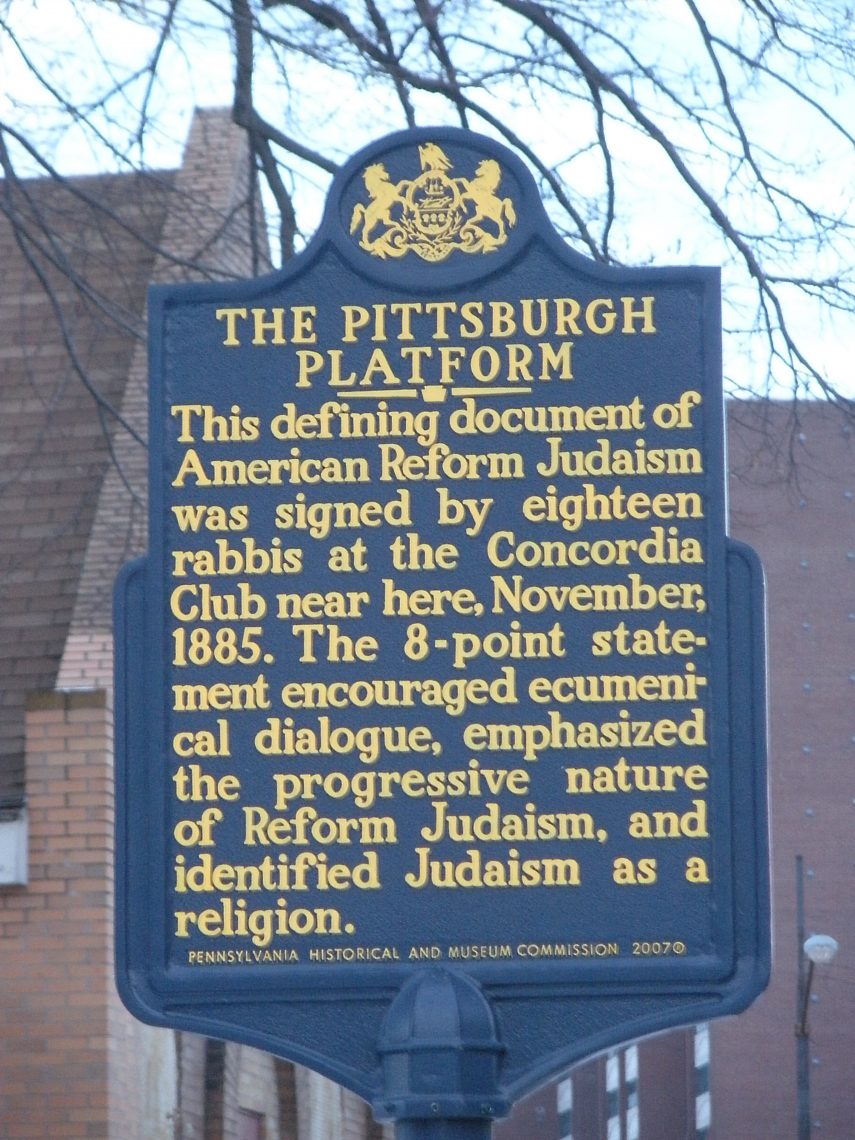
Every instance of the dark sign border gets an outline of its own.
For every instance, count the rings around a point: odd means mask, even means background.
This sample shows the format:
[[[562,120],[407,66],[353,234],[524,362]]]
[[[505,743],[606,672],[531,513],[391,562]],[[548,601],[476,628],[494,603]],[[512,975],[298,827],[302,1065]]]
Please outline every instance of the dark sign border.
[[[366,278],[416,291],[410,263],[373,263],[342,237],[365,164],[428,141],[497,157],[514,178],[522,206],[520,226],[489,266],[490,277],[506,272],[532,243],[543,242],[574,276],[615,285],[679,285],[702,298],[706,371],[704,393],[721,391],[718,271],[695,268],[620,270],[595,264],[567,249],[546,219],[536,186],[519,159],[494,142],[466,132],[440,129],[392,135],[355,156],[336,179],[320,231],[304,254],[283,272],[252,282],[155,287],[151,293],[151,554],[125,568],[116,588],[117,916],[117,977],[122,999],[144,1021],[244,1041],[309,1065],[369,1098],[378,1094],[377,1044],[384,1014],[401,985],[420,966],[290,967],[274,980],[268,972],[206,969],[204,975],[166,965],[165,905],[169,872],[156,853],[165,849],[164,802],[167,794],[153,758],[164,754],[163,695],[164,625],[159,618],[166,593],[158,576],[164,538],[157,511],[165,500],[159,456],[168,363],[164,332],[168,312],[189,302],[248,300],[302,279],[330,246]],[[514,1100],[564,1065],[628,1038],[741,1010],[766,986],[770,967],[765,789],[765,644],[762,571],[752,550],[725,539],[723,414],[719,414],[708,457],[710,468],[722,472],[722,493],[711,502],[710,533],[721,533],[723,574],[711,603],[727,615],[728,641],[713,647],[729,680],[727,719],[713,717],[711,751],[729,754],[728,825],[716,834],[730,866],[716,868],[719,931],[733,953],[708,962],[598,962],[595,973],[559,962],[466,964],[465,971],[480,982],[498,1014],[507,1051],[502,1086]],[[482,263],[453,258],[432,270],[426,293],[469,285],[486,277]]]

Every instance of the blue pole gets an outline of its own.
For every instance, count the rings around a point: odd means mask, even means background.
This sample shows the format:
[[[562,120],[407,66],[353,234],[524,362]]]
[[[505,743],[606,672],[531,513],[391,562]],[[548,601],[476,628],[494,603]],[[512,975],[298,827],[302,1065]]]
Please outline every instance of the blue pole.
[[[804,945],[805,937],[803,860],[801,855],[796,855],[796,921],[798,946],[796,1038],[798,1140],[811,1140],[809,1033],[808,1024],[808,1004],[813,964],[806,971]]]

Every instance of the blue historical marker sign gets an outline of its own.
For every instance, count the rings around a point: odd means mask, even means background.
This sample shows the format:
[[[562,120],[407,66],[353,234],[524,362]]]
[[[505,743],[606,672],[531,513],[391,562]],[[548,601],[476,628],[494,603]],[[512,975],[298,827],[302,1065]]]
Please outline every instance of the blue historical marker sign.
[[[142,1018],[251,1042],[318,1067],[383,1106],[383,1025],[391,1000],[428,977],[478,989],[497,1021],[498,1089],[507,1102],[571,1060],[644,1032],[743,1008],[764,986],[768,971],[762,575],[752,552],[727,540],[718,271],[705,268],[614,270],[579,257],[553,233],[528,170],[490,139],[440,128],[392,136],[359,153],[335,180],[319,235],[285,270],[252,282],[155,287],[151,294],[151,515],[149,555],[125,570],[117,589],[119,832],[118,976],[125,1001]]]

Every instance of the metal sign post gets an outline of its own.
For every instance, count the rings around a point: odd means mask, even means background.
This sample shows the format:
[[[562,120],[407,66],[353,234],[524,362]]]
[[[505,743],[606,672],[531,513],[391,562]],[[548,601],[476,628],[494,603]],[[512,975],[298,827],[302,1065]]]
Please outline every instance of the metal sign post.
[[[726,538],[718,271],[704,268],[617,270],[580,258],[553,231],[528,170],[499,144],[468,132],[440,129],[391,135],[356,156],[335,179],[319,234],[283,271],[250,282],[157,286],[151,292],[150,550],[117,583],[118,981],[127,1006],[142,1019],[243,1041],[311,1066],[360,1093],[405,1136],[485,1135],[515,1100],[565,1065],[625,1039],[742,1009],[765,985],[769,968],[762,572],[752,551]]]

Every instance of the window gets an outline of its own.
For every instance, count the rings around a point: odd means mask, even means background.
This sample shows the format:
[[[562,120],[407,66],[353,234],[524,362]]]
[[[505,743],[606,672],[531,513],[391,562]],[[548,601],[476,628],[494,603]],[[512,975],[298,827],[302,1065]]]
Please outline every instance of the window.
[[[238,1132],[239,1140],[264,1140],[265,1132],[265,1120],[264,1115],[239,1108],[238,1117],[239,1128]]]
[[[711,1118],[711,1107],[709,1087],[710,1077],[709,1067],[710,1063],[709,1029],[707,1024],[696,1026],[694,1044],[695,1119],[695,1132],[697,1140],[708,1140]]]
[[[559,1140],[572,1140],[572,1120],[573,1092],[572,1079],[568,1077],[560,1082],[557,1087],[557,1100],[558,1132]]]

